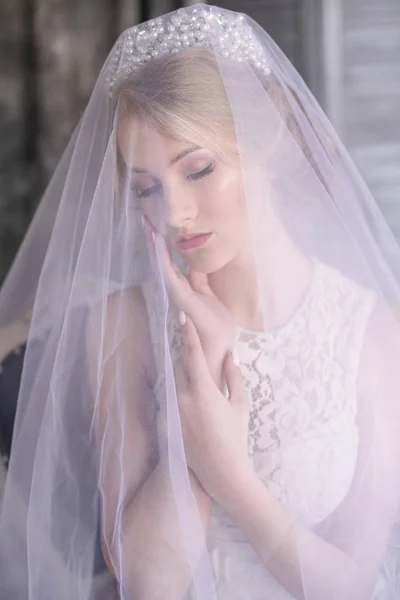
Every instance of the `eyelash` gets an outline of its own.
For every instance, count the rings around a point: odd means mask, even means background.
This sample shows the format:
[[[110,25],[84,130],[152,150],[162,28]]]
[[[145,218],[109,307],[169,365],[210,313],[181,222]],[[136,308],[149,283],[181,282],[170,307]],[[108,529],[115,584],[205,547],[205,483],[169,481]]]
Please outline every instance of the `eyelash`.
[[[207,176],[212,174],[215,168],[215,164],[211,163],[209,165],[199,172],[188,175],[186,178],[191,181],[197,181]],[[157,184],[151,187],[135,193],[138,199],[144,199],[159,193],[163,190],[161,184]]]
[[[187,179],[194,181],[201,179],[209,175],[214,171],[215,167],[214,163],[210,163],[209,165],[202,170],[196,173],[191,174],[187,176]]]

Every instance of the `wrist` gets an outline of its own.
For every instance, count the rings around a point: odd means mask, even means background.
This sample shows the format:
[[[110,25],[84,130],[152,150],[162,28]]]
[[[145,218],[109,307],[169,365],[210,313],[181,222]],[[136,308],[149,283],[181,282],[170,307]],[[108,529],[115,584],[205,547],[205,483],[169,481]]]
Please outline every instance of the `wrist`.
[[[227,474],[227,478],[222,488],[215,499],[228,513],[235,513],[241,510],[243,503],[248,495],[254,489],[261,483],[254,470],[252,463],[247,459],[243,464],[234,466]]]

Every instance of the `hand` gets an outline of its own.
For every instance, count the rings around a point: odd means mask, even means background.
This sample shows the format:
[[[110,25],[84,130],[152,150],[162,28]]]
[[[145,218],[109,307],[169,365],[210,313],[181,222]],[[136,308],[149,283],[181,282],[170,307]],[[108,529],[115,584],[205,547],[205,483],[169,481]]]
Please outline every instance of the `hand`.
[[[211,376],[196,329],[191,319],[187,318],[183,328],[183,342],[181,355],[177,371],[177,391],[185,451],[188,466],[195,474],[206,492],[220,504],[224,506],[228,505],[236,491],[242,487],[241,482],[246,480],[252,469],[248,454],[248,431],[249,409],[247,396],[239,368],[233,362],[232,353],[228,354],[224,362],[224,375],[226,379],[229,394],[228,398],[221,393]]]
[[[177,265],[172,261],[163,237],[155,231],[147,217],[143,217],[143,223],[147,238],[152,261],[156,262],[156,247],[161,261],[161,266],[165,284],[169,296],[178,311],[182,311],[191,318],[196,328],[211,373],[218,386],[222,389],[223,383],[221,368],[226,354],[232,350],[236,339],[237,330],[230,312],[211,290],[209,286],[206,274],[191,270],[189,274],[189,280],[182,274]],[[154,247],[151,240],[154,240]]]

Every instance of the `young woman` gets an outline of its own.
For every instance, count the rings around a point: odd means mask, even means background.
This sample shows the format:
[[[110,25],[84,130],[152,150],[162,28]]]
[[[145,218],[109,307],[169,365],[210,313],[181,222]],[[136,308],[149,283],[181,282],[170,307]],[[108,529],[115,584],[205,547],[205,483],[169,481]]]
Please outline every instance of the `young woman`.
[[[29,338],[42,334],[40,347],[28,341],[11,461],[0,524],[1,588],[18,598],[90,598],[100,593],[94,564],[98,545],[121,598],[128,599],[358,599],[395,597],[398,578],[392,545],[399,497],[396,425],[399,412],[399,329],[393,310],[400,298],[397,268],[398,249],[354,167],[303,82],[265,33],[245,17],[200,4],[126,31],[110,55],[83,118],[50,187],[1,297],[3,308],[18,289],[19,276],[45,221],[51,231],[43,250]],[[41,325],[44,306],[48,307],[45,336]],[[55,219],[45,218],[50,205]]]

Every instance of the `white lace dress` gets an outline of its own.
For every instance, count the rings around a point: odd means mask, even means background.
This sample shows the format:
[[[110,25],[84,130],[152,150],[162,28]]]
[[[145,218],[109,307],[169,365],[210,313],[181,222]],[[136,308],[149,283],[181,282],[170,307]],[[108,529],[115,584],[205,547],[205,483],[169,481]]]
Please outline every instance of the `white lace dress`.
[[[241,370],[248,393],[250,412],[248,447],[255,471],[273,495],[288,507],[298,523],[312,528],[328,517],[344,498],[351,484],[357,457],[358,443],[356,382],[363,337],[374,303],[373,295],[335,270],[319,262],[315,262],[314,275],[309,289],[296,313],[286,325],[272,332],[253,332],[240,329],[236,349],[240,359]],[[258,556],[221,507],[215,504],[208,535],[208,545],[219,600],[288,600],[292,597],[269,572]],[[173,348],[180,344],[173,340]]]

